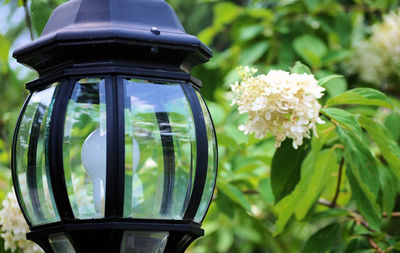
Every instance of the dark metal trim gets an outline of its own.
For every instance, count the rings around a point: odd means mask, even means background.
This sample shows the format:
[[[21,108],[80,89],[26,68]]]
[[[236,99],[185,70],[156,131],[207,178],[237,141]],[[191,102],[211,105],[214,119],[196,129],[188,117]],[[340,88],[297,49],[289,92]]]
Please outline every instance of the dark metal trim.
[[[16,126],[14,132],[12,143],[11,162],[12,181],[13,181],[14,190],[17,200],[18,203],[22,213],[29,227],[32,227],[32,224],[27,215],[24,211],[27,208],[23,208],[24,206],[23,202],[21,198],[22,198],[19,194],[18,187],[19,189],[19,184],[17,172],[17,164],[16,149],[21,122],[24,115],[27,107],[33,94],[33,92],[31,92],[28,96],[23,105],[17,121]]]
[[[164,175],[163,190],[162,201],[160,209],[160,214],[168,214],[170,210],[173,197],[175,182],[175,157],[173,136],[171,127],[167,112],[163,112],[161,107],[160,111],[155,113],[158,123],[163,153],[163,161]]]
[[[213,130],[213,134],[215,139],[216,149],[216,159],[215,164],[216,162],[215,172],[215,176],[213,184],[213,192],[210,197],[210,199],[204,214],[200,222],[201,225],[203,221],[207,214],[212,201],[214,196],[217,178],[218,172],[218,155],[219,157],[218,150],[218,144],[217,137],[215,129],[215,126],[210,112],[205,100],[201,94],[200,95],[204,102],[206,108],[209,115]]]
[[[204,117],[200,103],[193,87],[186,84],[180,84],[189,102],[192,112],[195,125],[197,150],[196,163],[196,168],[195,177],[192,194],[189,202],[188,207],[184,215],[184,219],[193,219],[195,216],[197,211],[200,204],[206,181],[208,160],[208,147],[207,132]]]
[[[63,71],[52,72],[51,74],[42,76],[37,79],[26,84],[26,88],[31,91],[32,91],[42,86],[60,79],[66,78],[77,77],[86,78],[89,76],[93,76],[97,77],[107,75],[126,75],[130,78],[147,79],[158,79],[163,80],[167,79],[181,81],[186,81],[191,83],[198,88],[202,88],[202,82],[198,79],[189,73],[183,72],[168,71],[155,69],[151,69],[120,66],[114,66],[78,66],[75,68],[64,69]]]
[[[65,179],[63,161],[63,150],[64,130],[64,126],[67,107],[75,84],[75,79],[60,81],[55,92],[56,92],[49,128],[49,139],[48,148],[50,175],[51,183],[53,190],[54,197],[59,215],[60,215],[61,220],[74,219],[74,216],[69,199]]]
[[[107,164],[106,187],[105,217],[119,216],[123,216],[125,187],[125,144],[124,101],[124,89],[123,80],[118,77],[114,77],[105,79],[106,101],[107,136]]]
[[[187,221],[169,220],[138,219],[114,219],[110,220],[104,219],[90,219],[88,220],[75,220],[60,222],[49,224],[40,228],[35,228],[34,230],[27,234],[27,238],[31,240],[35,238],[59,232],[83,231],[100,230],[119,230],[158,231],[174,231],[189,232],[201,236],[204,234],[204,230],[200,228],[199,224]]]
[[[29,140],[27,156],[27,169],[26,173],[29,196],[31,200],[33,206],[34,212],[38,220],[44,220],[45,218],[40,201],[37,182],[37,154],[38,143],[40,136],[40,130],[44,116],[44,111],[46,108],[43,104],[39,103],[33,118],[32,121],[32,125],[31,130],[29,134]]]

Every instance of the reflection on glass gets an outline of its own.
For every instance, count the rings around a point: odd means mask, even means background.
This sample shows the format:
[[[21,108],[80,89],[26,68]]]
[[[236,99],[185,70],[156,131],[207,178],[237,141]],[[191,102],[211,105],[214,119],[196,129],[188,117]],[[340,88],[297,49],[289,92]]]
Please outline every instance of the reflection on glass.
[[[161,232],[139,231],[125,231],[122,239],[120,253],[142,253],[146,252],[147,253],[162,253],[166,245],[169,233],[167,232]]]
[[[74,253],[76,252],[68,238],[62,233],[57,233],[59,234],[53,234],[49,236],[49,241],[50,245],[54,252],[61,253]]]
[[[104,216],[106,173],[106,112],[104,80],[94,79],[83,79],[76,83],[69,101],[67,109],[64,133],[64,143],[63,150],[65,178],[69,197],[74,213],[75,217],[83,219]]]
[[[212,122],[212,120],[206,105],[204,101],[199,92],[196,92],[198,98],[200,102],[204,116],[206,126],[207,130],[208,148],[208,161],[206,182],[202,197],[199,208],[196,214],[194,221],[200,223],[203,219],[205,215],[212,197],[213,192],[214,190],[215,182],[217,175],[217,148],[214,129]]]
[[[16,162],[17,184],[16,186],[19,196],[22,196],[22,207],[33,225],[53,222],[59,220],[59,216],[56,209],[51,184],[49,172],[48,159],[46,150],[48,139],[48,131],[56,87],[56,84],[43,90],[35,91],[32,95],[21,120],[17,137],[16,150]]]
[[[125,80],[125,197],[124,216],[136,218],[162,218],[181,219],[186,209],[192,188],[193,160],[195,153],[195,137],[193,120],[190,108],[180,84],[158,84],[145,82]]]

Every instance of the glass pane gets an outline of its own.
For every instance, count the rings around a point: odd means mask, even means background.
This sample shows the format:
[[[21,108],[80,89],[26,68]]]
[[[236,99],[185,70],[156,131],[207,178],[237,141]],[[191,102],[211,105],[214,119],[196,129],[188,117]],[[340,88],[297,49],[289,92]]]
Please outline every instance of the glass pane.
[[[68,238],[62,233],[57,233],[59,234],[53,234],[49,236],[49,241],[50,245],[54,252],[61,253],[74,253],[76,252]]]
[[[43,90],[35,91],[32,95],[21,120],[17,137],[16,150],[16,168],[18,185],[16,186],[17,192],[21,198],[22,202],[22,206],[29,220],[35,225],[54,222],[60,220],[55,204],[51,184],[49,172],[48,159],[46,150],[48,139],[48,131],[52,108],[56,88],[56,84]]]
[[[75,217],[83,219],[104,216],[105,193],[106,177],[106,109],[104,80],[94,79],[83,79],[76,83],[67,108],[64,135],[64,144],[63,149],[65,177],[69,197],[74,213]]]
[[[213,126],[211,116],[204,101],[199,92],[196,92],[198,98],[200,102],[204,116],[205,121],[207,130],[208,148],[208,162],[206,182],[201,201],[200,205],[195,217],[194,221],[200,223],[203,219],[205,215],[212,197],[213,191],[214,191],[215,183],[217,175],[217,146],[215,136],[215,130]]]
[[[125,168],[126,172],[125,181],[125,197],[124,216],[136,218],[155,218],[178,219],[182,218],[189,200],[192,186],[193,162],[196,151],[194,124],[190,108],[180,84],[172,84],[152,83],[143,81],[125,80]]]
[[[167,232],[160,232],[138,231],[125,231],[122,240],[120,253],[145,253],[143,252],[150,253],[162,253],[166,245],[169,233]]]

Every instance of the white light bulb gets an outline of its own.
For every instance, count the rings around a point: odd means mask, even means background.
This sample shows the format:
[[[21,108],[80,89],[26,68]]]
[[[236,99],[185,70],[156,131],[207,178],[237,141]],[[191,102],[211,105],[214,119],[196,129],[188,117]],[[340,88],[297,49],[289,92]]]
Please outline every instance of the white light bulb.
[[[86,139],[82,147],[81,154],[82,161],[85,168],[92,182],[93,186],[93,191],[94,205],[97,215],[100,216],[104,211],[105,188],[106,176],[106,163],[107,159],[106,154],[106,138],[106,132],[102,132],[99,128],[90,134]]]
[[[97,129],[88,136],[84,142],[81,152],[82,163],[88,174],[93,184],[94,205],[97,217],[104,214],[105,190],[106,177],[107,157],[107,145],[106,141],[107,137],[106,132],[99,129]],[[142,184],[136,172],[140,159],[140,151],[139,146],[135,138],[132,137],[132,146],[133,150],[132,158],[133,184],[133,191],[132,196],[136,203],[143,199],[143,193]]]

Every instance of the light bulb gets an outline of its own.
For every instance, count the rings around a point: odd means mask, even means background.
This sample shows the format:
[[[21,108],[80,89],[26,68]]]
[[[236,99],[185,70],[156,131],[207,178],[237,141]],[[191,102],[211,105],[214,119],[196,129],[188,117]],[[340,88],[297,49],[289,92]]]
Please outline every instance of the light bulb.
[[[106,161],[107,163],[106,151],[107,147],[106,142],[106,132],[99,129],[97,129],[90,134],[86,139],[82,147],[81,154],[82,161],[83,165],[89,176],[92,182],[93,186],[93,195],[95,211],[97,216],[100,216],[104,211],[105,188],[106,176]]]
[[[105,191],[107,158],[107,145],[106,141],[107,137],[106,132],[96,128],[86,139],[82,147],[81,153],[82,163],[92,182],[93,186],[93,191],[94,205],[97,217],[104,213]],[[135,138],[132,137],[132,161],[133,183],[133,191],[132,196],[136,203],[143,199],[143,191],[141,182],[136,172],[140,159],[140,151],[139,146]]]

